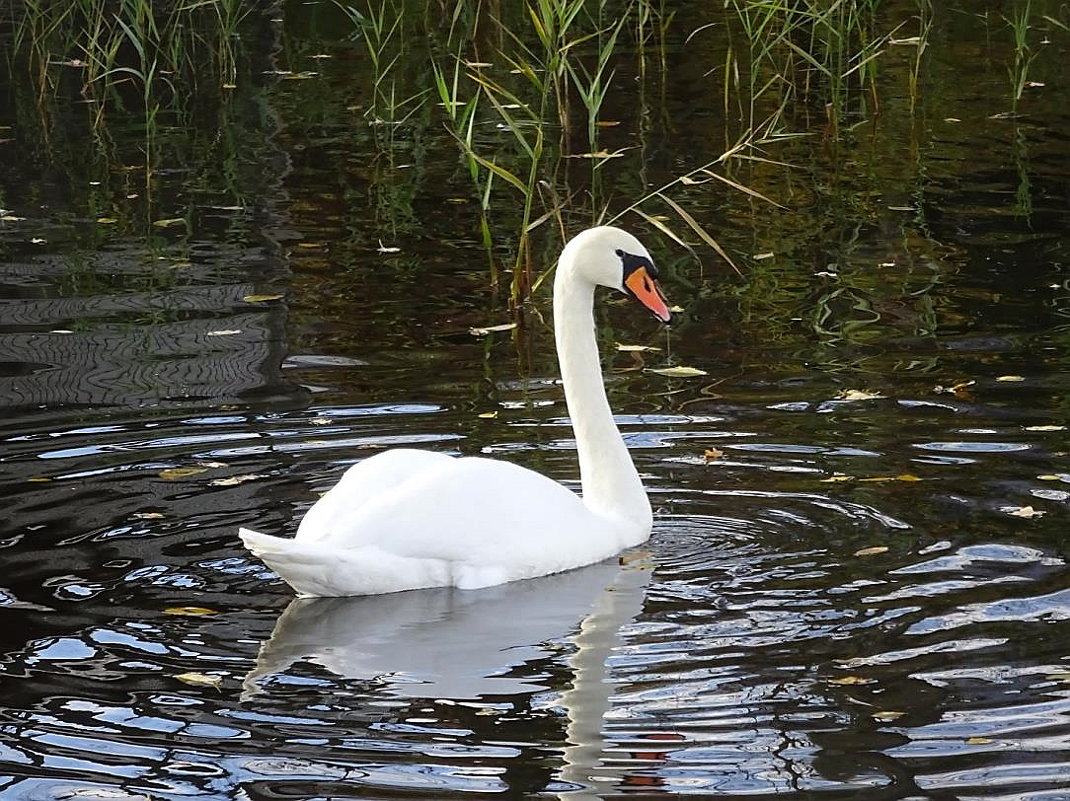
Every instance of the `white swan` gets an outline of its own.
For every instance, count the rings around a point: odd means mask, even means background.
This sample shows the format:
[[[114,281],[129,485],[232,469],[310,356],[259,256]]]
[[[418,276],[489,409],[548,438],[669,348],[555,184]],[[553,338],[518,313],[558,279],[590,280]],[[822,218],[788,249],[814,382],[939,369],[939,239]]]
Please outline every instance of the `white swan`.
[[[563,248],[553,287],[555,337],[566,401],[578,450],[583,499],[551,479],[515,464],[478,457],[458,458],[435,452],[401,449],[386,451],[356,464],[306,513],[293,540],[239,529],[244,545],[303,596],[366,595],[440,586],[471,589],[554,573],[597,562],[648,539],[653,517],[644,488],[613,419],[603,385],[593,317],[594,288],[600,285],[630,293],[663,322],[669,323],[672,315],[656,281],[657,272],[647,251],[635,237],[614,227],[596,227],[580,233]]]

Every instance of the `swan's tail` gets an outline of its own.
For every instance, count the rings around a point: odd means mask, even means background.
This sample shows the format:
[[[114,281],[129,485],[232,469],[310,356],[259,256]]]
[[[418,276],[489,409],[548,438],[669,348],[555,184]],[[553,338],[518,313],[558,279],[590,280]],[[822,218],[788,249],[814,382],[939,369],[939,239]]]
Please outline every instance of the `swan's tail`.
[[[338,565],[330,550],[316,543],[307,543],[288,538],[264,534],[240,527],[238,534],[247,549],[281,577],[301,596],[325,596],[343,594],[332,590],[329,580],[332,565]]]
[[[444,560],[413,558],[390,553],[378,548],[341,549],[320,543],[273,536],[241,528],[239,534],[246,548],[276,573],[302,597],[326,597],[375,594],[452,584],[450,566]]]

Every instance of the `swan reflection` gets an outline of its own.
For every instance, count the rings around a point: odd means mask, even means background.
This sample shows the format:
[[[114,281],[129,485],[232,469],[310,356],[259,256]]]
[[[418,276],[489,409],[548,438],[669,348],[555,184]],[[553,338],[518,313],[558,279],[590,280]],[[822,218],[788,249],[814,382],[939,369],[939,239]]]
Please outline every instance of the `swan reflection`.
[[[548,689],[533,675],[514,676],[517,667],[559,653],[558,643],[571,637],[576,649],[570,661],[577,673],[596,671],[600,682],[605,658],[616,642],[619,628],[639,613],[650,570],[607,562],[559,574],[476,590],[442,588],[363,597],[294,599],[280,616],[270,637],[260,648],[256,666],[244,679],[246,697],[262,692],[261,680],[300,662],[312,662],[345,679],[378,679],[388,694],[400,697],[426,697],[470,700],[489,695],[531,693]]]

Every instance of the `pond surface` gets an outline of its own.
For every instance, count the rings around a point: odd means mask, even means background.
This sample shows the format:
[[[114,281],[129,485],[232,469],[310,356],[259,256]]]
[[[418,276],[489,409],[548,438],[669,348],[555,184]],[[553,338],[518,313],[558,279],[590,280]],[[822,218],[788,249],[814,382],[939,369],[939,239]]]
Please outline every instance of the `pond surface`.
[[[1070,443],[1070,33],[1035,16],[1030,85],[1016,103],[1007,80],[1014,53],[1006,23],[968,7],[935,19],[915,111],[906,114],[910,45],[892,46],[880,86],[883,114],[857,116],[833,143],[818,122],[767,153],[794,169],[758,162],[733,177],[774,198],[777,208],[719,184],[681,187],[676,196],[739,264],[738,275],[688,231],[701,263],[639,216],[622,219],[654,252],[681,321],[667,333],[634,308],[606,295],[599,332],[611,401],[657,512],[652,540],[618,562],[480,591],[432,590],[377,597],[300,601],[237,541],[238,526],[285,534],[350,463],[398,444],[513,460],[576,486],[575,454],[557,375],[545,289],[517,317],[489,276],[467,169],[436,111],[392,127],[369,122],[366,55],[326,4],[293,4],[252,13],[245,39],[272,42],[244,66],[229,100],[202,119],[160,118],[152,179],[145,181],[144,119],[113,110],[106,143],[73,101],[41,106],[15,66],[0,85],[0,430],[0,797],[7,799],[313,799],[490,796],[653,797],[674,794],[811,799],[1070,799]],[[645,79],[661,104],[653,118],[623,62],[607,107],[609,148],[631,148],[601,171],[599,194],[615,209],[723,150],[720,96],[705,74],[691,31],[706,19],[687,5],[662,42],[668,71]],[[496,242],[508,242],[518,218],[506,186],[497,200]],[[548,233],[535,250],[542,269],[559,246]],[[884,30],[909,17],[909,5],[891,4]],[[658,375],[668,364],[694,367],[705,375]],[[591,222],[580,207],[565,218],[575,232]],[[469,330],[513,321],[520,327],[478,335]],[[660,350],[616,351],[617,342]]]

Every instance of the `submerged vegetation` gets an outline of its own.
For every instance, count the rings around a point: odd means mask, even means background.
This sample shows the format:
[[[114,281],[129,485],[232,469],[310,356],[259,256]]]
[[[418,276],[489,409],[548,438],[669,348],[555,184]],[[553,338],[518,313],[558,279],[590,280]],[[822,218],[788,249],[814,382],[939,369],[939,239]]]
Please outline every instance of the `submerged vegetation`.
[[[369,131],[383,162],[375,167],[388,240],[417,227],[398,223],[417,192],[398,185],[400,165],[424,147],[455,147],[461,169],[449,181],[470,209],[493,283],[507,286],[514,305],[528,298],[544,279],[540,229],[554,232],[546,245],[576,226],[632,215],[686,247],[709,246],[740,272],[747,272],[713,234],[719,203],[711,200],[711,187],[738,193],[748,203],[778,211],[797,195],[799,140],[833,163],[864,124],[911,132],[926,114],[923,96],[935,25],[947,16],[978,17],[1006,47],[1012,111],[1031,85],[1047,35],[1065,34],[1070,15],[1065,5],[1035,1],[1012,4],[1006,18],[936,7],[928,0],[882,3],[875,0],[733,0],[688,6],[688,19],[667,0],[532,0],[524,4],[496,4],[473,0],[323,0],[316,13],[318,29],[335,33],[337,50],[312,54],[301,31],[286,25],[284,7],[267,16],[236,0],[74,0],[68,3],[8,0],[4,32],[9,69],[19,90],[19,136],[36,139],[40,149],[101,165],[99,171],[129,183],[131,170],[142,176],[138,213],[146,226],[184,214],[157,206],[156,177],[161,169],[199,162],[184,145],[199,135],[202,148],[223,153],[231,203],[244,204],[255,189],[241,185],[243,150],[250,140],[231,130],[271,79],[305,80],[326,96],[341,86],[352,111],[352,127]],[[662,146],[685,126],[701,133],[702,145],[665,157]],[[58,118],[70,119],[73,102],[85,142],[64,150]],[[694,101],[689,120],[672,119],[665,96],[684,88]],[[121,111],[140,120],[137,132],[115,129]],[[122,218],[120,202],[100,215]],[[449,134],[428,145],[429,135],[444,128]],[[749,259],[751,272],[761,272],[761,260]],[[679,55],[688,50],[686,74]]]

